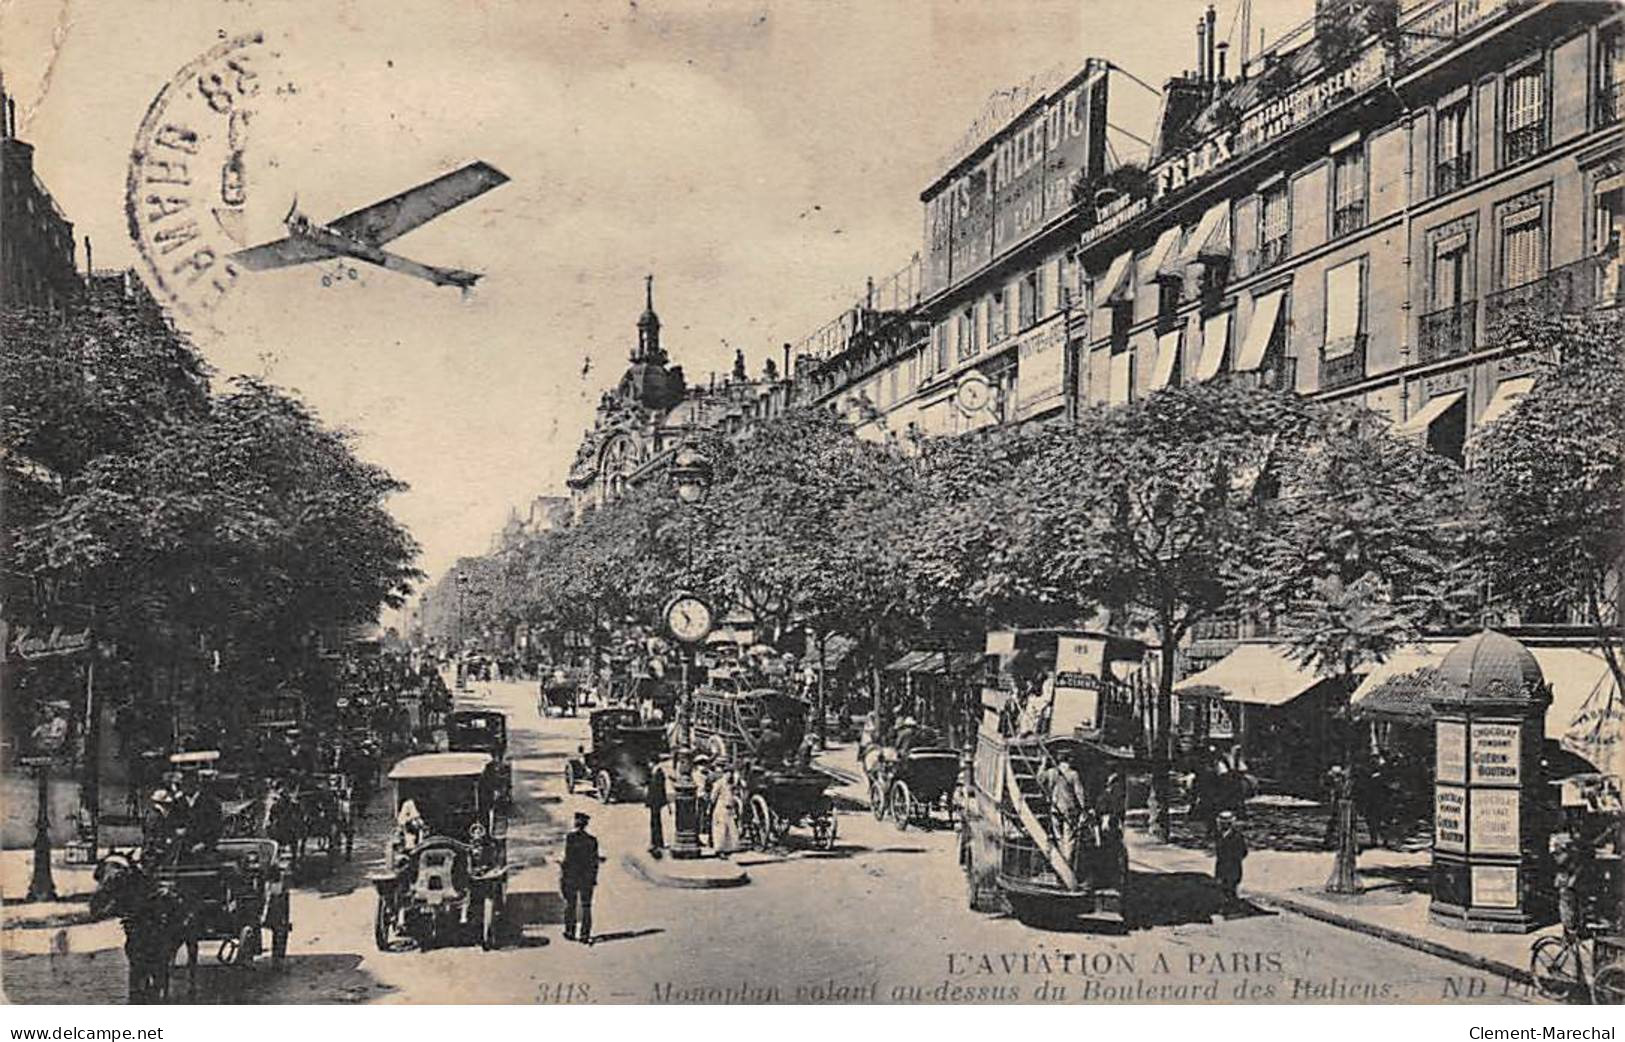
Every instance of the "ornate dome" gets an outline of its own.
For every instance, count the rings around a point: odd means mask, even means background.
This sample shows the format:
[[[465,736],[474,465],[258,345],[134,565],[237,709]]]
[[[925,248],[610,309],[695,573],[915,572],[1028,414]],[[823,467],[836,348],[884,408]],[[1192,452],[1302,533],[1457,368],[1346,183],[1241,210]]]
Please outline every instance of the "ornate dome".
[[[1543,674],[1533,654],[1518,641],[1499,632],[1485,630],[1461,641],[1444,658],[1437,670],[1450,699],[1464,701],[1534,701],[1540,698],[1545,686]]]

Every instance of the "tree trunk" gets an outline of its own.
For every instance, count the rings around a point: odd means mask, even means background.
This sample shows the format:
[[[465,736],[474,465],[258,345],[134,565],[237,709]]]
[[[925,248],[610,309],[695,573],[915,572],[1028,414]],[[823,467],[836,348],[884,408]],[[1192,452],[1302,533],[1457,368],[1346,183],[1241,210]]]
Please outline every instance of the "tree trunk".
[[[1166,626],[1162,628],[1163,637],[1159,657],[1159,672],[1155,705],[1154,735],[1151,759],[1152,773],[1149,801],[1150,829],[1152,837],[1164,841],[1169,838],[1172,791],[1170,771],[1171,719],[1172,691],[1177,649],[1171,626]]]

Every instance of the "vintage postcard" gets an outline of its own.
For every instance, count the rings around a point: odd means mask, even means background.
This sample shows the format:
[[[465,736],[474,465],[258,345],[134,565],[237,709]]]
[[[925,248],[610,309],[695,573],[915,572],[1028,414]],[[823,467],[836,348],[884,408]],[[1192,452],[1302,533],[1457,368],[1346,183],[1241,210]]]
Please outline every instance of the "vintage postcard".
[[[628,1],[0,0],[1,795],[0,982],[11,1004],[1611,1004],[1625,997],[1621,784],[1625,366],[1621,357],[1625,13],[1616,3],[1542,0],[632,0]]]

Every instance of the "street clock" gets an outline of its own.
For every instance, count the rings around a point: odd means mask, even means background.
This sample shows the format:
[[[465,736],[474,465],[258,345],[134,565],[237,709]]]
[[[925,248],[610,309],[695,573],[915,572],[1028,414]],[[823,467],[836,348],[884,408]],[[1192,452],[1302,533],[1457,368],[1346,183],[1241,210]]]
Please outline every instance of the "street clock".
[[[685,643],[697,643],[704,640],[714,628],[714,616],[711,606],[695,595],[685,593],[674,596],[666,605],[664,614],[667,627],[675,639]]]

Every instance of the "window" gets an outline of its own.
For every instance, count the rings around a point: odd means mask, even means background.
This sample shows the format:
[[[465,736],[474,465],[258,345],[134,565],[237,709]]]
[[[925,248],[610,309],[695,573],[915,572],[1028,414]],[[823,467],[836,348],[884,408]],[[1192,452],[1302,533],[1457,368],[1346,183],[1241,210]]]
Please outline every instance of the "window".
[[[1618,303],[1621,299],[1622,277],[1622,240],[1625,236],[1625,175],[1616,174],[1597,189],[1593,253],[1598,258],[1597,295],[1600,303]]]
[[[1332,181],[1333,203],[1331,232],[1333,237],[1349,234],[1365,224],[1366,180],[1363,147],[1357,144],[1335,154],[1332,163]]]
[[[1173,328],[1177,320],[1177,313],[1182,297],[1183,284],[1181,280],[1169,279],[1161,279],[1157,282],[1159,297],[1158,319],[1157,328],[1159,332],[1165,332]]]
[[[1290,209],[1287,183],[1283,180],[1262,192],[1260,218],[1260,257],[1259,270],[1270,267],[1284,260],[1289,255]]]
[[[1505,117],[1503,133],[1503,153],[1507,164],[1514,164],[1537,154],[1545,148],[1544,80],[1542,67],[1536,65],[1509,76],[1506,82]]]
[[[946,321],[938,324],[934,329],[935,341],[935,371],[940,372],[947,370],[950,366],[949,349],[949,325]]]
[[[1007,311],[1004,299],[1004,294],[995,292],[990,298],[987,306],[988,342],[990,346],[1003,340],[1007,336],[1006,329]]]
[[[1342,264],[1326,272],[1326,329],[1322,358],[1321,383],[1323,388],[1333,388],[1357,382],[1365,376],[1364,323],[1364,258]]]
[[[1617,24],[1603,31],[1599,39],[1598,92],[1596,102],[1596,126],[1603,126],[1620,120],[1622,108],[1621,86],[1625,81],[1625,30]]]
[[[1133,324],[1133,302],[1131,300],[1111,304],[1111,350],[1114,354],[1126,351],[1129,345],[1129,331]]]
[[[1041,286],[1041,272],[1035,269],[1024,276],[1020,284],[1020,294],[1018,324],[1018,329],[1024,329],[1036,323],[1038,315]]]
[[[1436,158],[1434,188],[1434,194],[1445,194],[1467,184],[1472,179],[1472,132],[1470,114],[1470,100],[1465,99],[1440,109],[1438,113],[1435,136],[1435,154]]]
[[[1463,303],[1467,270],[1467,239],[1464,235],[1440,245],[1435,255],[1432,281],[1433,295],[1432,305],[1435,310],[1456,307]]]
[[[1424,364],[1466,354],[1473,347],[1476,310],[1469,293],[1470,280],[1469,235],[1458,232],[1435,245],[1430,274],[1431,309],[1421,316],[1418,338],[1418,358]]]
[[[1542,276],[1544,247],[1544,229],[1537,210],[1535,216],[1507,227],[1503,234],[1501,258],[1502,287],[1511,289],[1534,281]]]
[[[974,306],[964,310],[958,317],[958,358],[962,360],[973,356],[979,349],[977,337],[977,325],[975,321]]]
[[[894,404],[899,400],[899,374],[902,366],[895,366],[890,370],[889,377],[889,391],[888,402]]]

